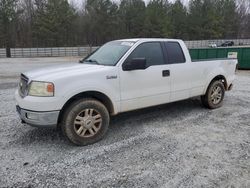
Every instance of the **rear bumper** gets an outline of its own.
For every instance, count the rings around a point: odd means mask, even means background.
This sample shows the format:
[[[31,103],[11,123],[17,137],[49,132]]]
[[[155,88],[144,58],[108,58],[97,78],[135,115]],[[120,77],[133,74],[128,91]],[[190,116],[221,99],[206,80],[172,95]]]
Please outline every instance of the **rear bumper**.
[[[56,127],[57,125],[59,115],[60,111],[56,111],[40,112],[32,111],[23,109],[18,106],[16,106],[17,114],[18,112],[20,119],[21,117],[22,122],[35,127]]]

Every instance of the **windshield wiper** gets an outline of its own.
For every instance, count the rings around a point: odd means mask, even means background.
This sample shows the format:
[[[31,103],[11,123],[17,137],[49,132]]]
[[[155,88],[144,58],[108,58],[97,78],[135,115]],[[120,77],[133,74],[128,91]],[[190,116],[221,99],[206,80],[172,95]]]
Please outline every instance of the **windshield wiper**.
[[[97,60],[93,59],[88,59],[83,62],[91,62],[92,64],[92,62],[98,65],[100,65],[100,64]]]

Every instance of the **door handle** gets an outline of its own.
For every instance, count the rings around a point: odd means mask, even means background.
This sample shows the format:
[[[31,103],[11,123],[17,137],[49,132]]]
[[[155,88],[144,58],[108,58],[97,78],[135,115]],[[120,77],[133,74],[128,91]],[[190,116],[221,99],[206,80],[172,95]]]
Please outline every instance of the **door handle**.
[[[170,70],[163,70],[162,72],[162,76],[165,77],[171,76],[170,75]]]

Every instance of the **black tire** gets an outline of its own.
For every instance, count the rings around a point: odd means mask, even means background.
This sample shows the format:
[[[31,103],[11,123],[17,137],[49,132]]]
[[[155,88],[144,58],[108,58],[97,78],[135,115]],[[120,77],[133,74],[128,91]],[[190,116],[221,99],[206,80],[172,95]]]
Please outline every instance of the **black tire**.
[[[94,99],[90,98],[83,98],[85,99],[81,99],[74,102],[68,107],[63,115],[62,123],[61,125],[62,131],[67,138],[72,142],[77,145],[82,146],[92,144],[102,139],[107,131],[108,130],[109,122],[110,116],[109,118],[109,113],[106,107],[100,102]],[[102,117],[98,118],[101,119],[101,123],[99,129],[95,132],[95,130],[95,129],[90,128],[86,128],[84,122],[84,126],[82,125],[75,124],[76,121],[78,121],[77,117],[81,117],[81,116],[78,115],[82,113],[85,114],[85,111],[91,112],[89,111],[93,109],[97,114],[98,114]],[[79,128],[77,132],[77,130],[76,126],[80,126],[81,128],[85,130],[86,133],[85,137],[81,135],[78,135],[81,133],[76,133],[81,129]],[[92,133],[94,130],[95,134],[93,135],[92,136],[89,130],[92,129]],[[84,131],[82,131],[82,134],[85,134]],[[87,135],[88,131],[90,135]],[[86,116],[82,117],[86,119],[85,117]],[[81,122],[83,122],[83,121],[82,119]],[[95,116],[90,116],[93,117]]]
[[[206,107],[210,109],[214,109],[218,108],[222,106],[225,93],[225,88],[223,82],[219,80],[214,80],[216,81],[212,81],[208,87],[205,95],[201,97],[202,104]],[[214,103],[212,95],[213,91],[213,89],[217,88],[218,87],[219,87],[221,92],[221,98]]]

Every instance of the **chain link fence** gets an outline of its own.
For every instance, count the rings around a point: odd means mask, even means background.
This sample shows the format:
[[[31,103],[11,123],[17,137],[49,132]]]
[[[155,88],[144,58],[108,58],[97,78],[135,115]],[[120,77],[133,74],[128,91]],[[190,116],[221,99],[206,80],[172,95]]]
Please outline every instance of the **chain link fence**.
[[[189,49],[198,48],[203,48],[220,47],[223,43],[228,42],[233,42],[233,46],[236,47],[246,46],[250,46],[250,39],[221,39],[219,40],[204,40],[188,41],[184,41],[187,46]]]
[[[54,47],[50,48],[12,48],[10,49],[11,55],[11,57],[15,58],[30,57],[55,57],[74,56],[85,56],[92,52],[94,50],[98,48],[96,47]],[[6,49],[2,48],[0,48],[0,57],[6,57]]]
[[[94,50],[98,48],[98,47],[94,46],[96,47],[61,47],[41,48],[11,48],[10,51],[11,53],[11,57],[17,58],[24,57],[54,57],[75,56],[80,56],[84,57],[90,53]],[[189,41],[185,41],[186,44],[189,49],[202,48],[220,47],[225,42],[229,41],[234,43],[234,47],[245,46],[250,46],[250,39],[226,39],[224,40],[203,40]],[[2,58],[6,57],[6,49],[4,48],[0,48],[0,58]]]
[[[2,48],[0,48],[0,58],[2,58],[6,57],[6,49]]]

